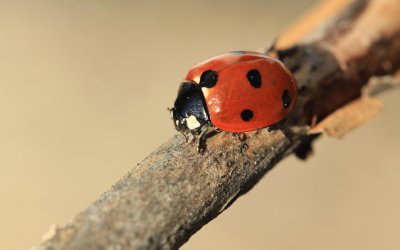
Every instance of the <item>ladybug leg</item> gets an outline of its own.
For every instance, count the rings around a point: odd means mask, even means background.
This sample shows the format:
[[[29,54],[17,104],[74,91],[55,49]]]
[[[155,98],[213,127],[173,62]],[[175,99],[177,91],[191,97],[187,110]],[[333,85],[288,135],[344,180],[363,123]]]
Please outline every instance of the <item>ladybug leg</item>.
[[[197,149],[198,153],[202,154],[205,152],[206,148],[206,140],[211,137],[215,135],[220,132],[219,130],[213,127],[205,126],[204,126],[201,132],[199,137]]]
[[[180,131],[179,131],[184,137],[187,144],[189,142],[188,135],[187,134]]]
[[[270,132],[274,131],[281,128],[280,127],[278,124],[274,124],[272,125],[271,125],[267,127],[266,128],[267,131]]]
[[[248,146],[246,142],[247,138],[247,135],[244,133],[233,133],[233,134],[240,142],[240,148],[241,152],[243,152],[248,149]]]
[[[195,134],[191,133],[187,133],[180,131],[179,132],[184,136],[186,143],[187,143],[191,144],[196,138]]]
[[[238,133],[238,136],[237,136],[240,141],[245,142],[247,139],[247,135],[244,133]]]
[[[284,119],[278,122],[267,127],[266,126],[266,130],[269,132],[272,132],[278,130],[282,130],[282,132],[286,135],[285,125],[283,124],[285,124],[287,120],[285,117]]]
[[[196,139],[198,134],[192,132],[192,133],[189,134],[188,132],[187,143],[192,144]]]

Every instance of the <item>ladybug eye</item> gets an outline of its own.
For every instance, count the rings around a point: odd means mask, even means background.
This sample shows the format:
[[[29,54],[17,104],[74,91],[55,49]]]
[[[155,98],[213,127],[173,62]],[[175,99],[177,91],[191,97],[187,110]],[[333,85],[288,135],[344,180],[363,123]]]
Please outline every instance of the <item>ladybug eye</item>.
[[[213,87],[216,85],[218,78],[218,73],[212,70],[208,70],[203,72],[200,78],[200,84],[199,82],[200,87],[212,88]]]
[[[285,90],[282,95],[282,99],[283,105],[284,108],[288,108],[291,102],[291,99],[290,94],[288,90]]]
[[[247,75],[246,75],[249,82],[254,88],[260,88],[261,86],[261,76],[258,70],[257,69],[253,69],[249,71],[248,71]]]

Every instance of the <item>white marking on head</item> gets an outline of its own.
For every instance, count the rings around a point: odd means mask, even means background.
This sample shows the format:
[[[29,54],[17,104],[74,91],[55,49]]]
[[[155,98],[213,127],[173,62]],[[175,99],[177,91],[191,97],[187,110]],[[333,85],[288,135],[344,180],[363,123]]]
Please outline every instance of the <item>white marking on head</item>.
[[[200,127],[201,125],[200,123],[194,115],[190,115],[186,120],[187,127],[191,130],[195,129]]]
[[[179,126],[179,120],[175,120],[176,125]]]

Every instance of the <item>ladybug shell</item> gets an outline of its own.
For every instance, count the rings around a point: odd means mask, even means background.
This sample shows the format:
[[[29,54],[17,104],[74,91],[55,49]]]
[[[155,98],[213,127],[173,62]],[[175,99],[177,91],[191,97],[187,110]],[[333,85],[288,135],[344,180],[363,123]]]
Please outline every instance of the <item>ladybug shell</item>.
[[[290,71],[288,71],[282,63],[276,59],[254,52],[234,52],[220,55],[203,62],[193,67],[186,76],[186,80],[199,84],[204,97],[211,123],[216,127],[222,130],[232,132],[244,132],[254,130],[272,125],[283,119],[291,110],[297,96],[297,88],[296,83]]]

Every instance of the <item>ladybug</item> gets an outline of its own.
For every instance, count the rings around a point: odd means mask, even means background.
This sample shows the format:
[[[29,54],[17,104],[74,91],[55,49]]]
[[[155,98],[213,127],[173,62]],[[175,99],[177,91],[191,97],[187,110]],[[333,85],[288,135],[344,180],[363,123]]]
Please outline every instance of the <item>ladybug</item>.
[[[174,107],[170,109],[176,130],[184,134],[200,135],[198,152],[203,151],[206,138],[211,134],[220,131],[239,133],[256,130],[261,128],[270,127],[282,120],[291,110],[296,99],[297,93],[297,84],[291,72],[278,60],[261,53],[238,51],[217,56],[200,63],[191,68],[180,86]]]

